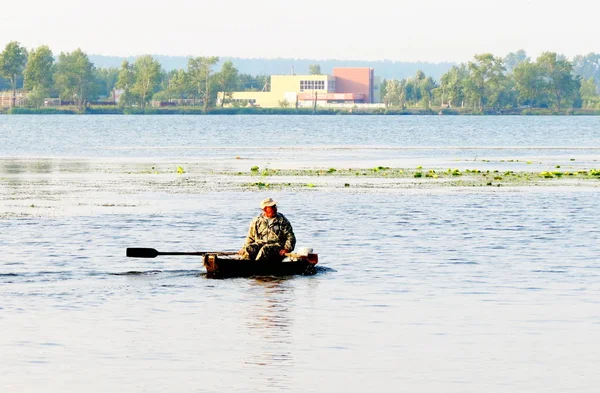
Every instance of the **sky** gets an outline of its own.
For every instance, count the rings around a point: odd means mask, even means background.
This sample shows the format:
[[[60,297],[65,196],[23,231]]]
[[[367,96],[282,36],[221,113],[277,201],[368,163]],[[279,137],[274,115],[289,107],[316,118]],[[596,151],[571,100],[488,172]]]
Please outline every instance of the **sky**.
[[[29,49],[45,44],[56,54],[80,49],[89,54],[131,56],[147,54],[182,56],[225,56],[249,58],[284,58],[445,62],[465,62],[472,59],[475,54],[488,52],[500,57],[523,48],[533,60],[544,51],[556,52],[569,57],[600,51],[599,0],[509,0],[501,1],[479,0],[367,0],[303,0],[299,1],[279,0],[167,0],[100,0],[24,0],[18,1],[4,1],[0,10],[0,51],[11,41],[17,41]]]

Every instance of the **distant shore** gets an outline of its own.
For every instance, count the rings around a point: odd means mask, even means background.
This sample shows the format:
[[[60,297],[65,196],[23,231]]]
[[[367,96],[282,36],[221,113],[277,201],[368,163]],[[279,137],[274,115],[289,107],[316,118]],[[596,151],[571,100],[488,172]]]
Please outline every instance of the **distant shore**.
[[[500,115],[521,116],[563,116],[567,115],[586,116],[600,116],[600,109],[569,109],[558,111],[547,108],[519,108],[497,109],[489,108],[482,111],[476,111],[464,108],[437,108],[433,107],[428,109],[416,108],[318,108],[314,110],[310,108],[276,108],[242,107],[211,108],[205,113],[201,107],[169,107],[123,108],[115,106],[97,106],[91,105],[81,112],[78,108],[69,106],[57,107],[46,107],[37,109],[31,108],[0,108],[0,114],[13,115],[73,115],[77,114],[96,115],[230,115],[489,115],[496,116]]]

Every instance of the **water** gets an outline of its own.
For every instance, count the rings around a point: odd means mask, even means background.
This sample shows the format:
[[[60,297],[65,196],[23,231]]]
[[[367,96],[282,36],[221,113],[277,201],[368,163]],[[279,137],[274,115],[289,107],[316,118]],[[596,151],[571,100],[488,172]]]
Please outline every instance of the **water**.
[[[482,152],[498,150],[509,155],[522,150],[535,150],[546,147],[561,151],[582,150],[595,153],[600,149],[599,118],[594,117],[501,117],[428,116],[122,116],[8,116],[0,118],[0,156],[107,157],[229,157],[232,151],[250,151],[267,157],[289,152],[312,150],[355,150],[374,149],[379,159],[382,151],[392,150],[404,154],[436,156],[448,152],[460,153],[467,149],[469,158]],[[255,151],[262,146],[271,146],[271,151]]]
[[[595,343],[600,341],[600,230],[597,221],[598,188],[565,186],[474,190],[459,188],[414,189],[401,187],[341,188],[325,185],[308,189],[255,190],[215,187],[143,189],[123,186],[131,178],[95,172],[98,167],[131,162],[182,161],[227,168],[237,165],[237,153],[249,158],[241,164],[282,165],[339,164],[349,159],[356,168],[386,162],[407,163],[428,158],[430,163],[445,165],[484,145],[492,160],[517,154],[546,163],[575,159],[574,164],[595,165],[599,143],[597,118],[361,117],[34,117],[0,116],[3,162],[1,211],[8,212],[17,204],[37,204],[33,214],[0,218],[0,387],[1,392],[133,392],[198,391],[265,392],[276,391],[307,392],[419,391],[429,392],[594,392],[600,381]],[[299,247],[313,247],[320,257],[316,276],[213,280],[205,277],[199,260],[191,257],[125,258],[125,247],[152,247],[162,251],[231,250],[240,246],[260,200],[271,195],[294,226]],[[287,146],[315,146],[300,151],[309,161],[279,156]],[[85,166],[68,174],[59,171],[65,157]],[[269,135],[276,135],[275,152],[259,149]],[[27,157],[48,166],[10,165]],[[459,138],[464,129],[472,130],[467,141]],[[29,142],[35,135],[45,143]],[[404,150],[402,141],[416,148]]]

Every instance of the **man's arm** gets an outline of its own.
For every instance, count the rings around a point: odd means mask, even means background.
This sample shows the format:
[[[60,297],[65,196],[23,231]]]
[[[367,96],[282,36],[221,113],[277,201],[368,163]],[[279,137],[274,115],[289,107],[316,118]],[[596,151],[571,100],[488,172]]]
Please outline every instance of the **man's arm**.
[[[293,251],[295,247],[296,241],[296,240],[291,223],[286,219],[288,218],[284,218],[282,228],[285,240],[284,247],[284,251],[289,252]]]
[[[256,239],[256,219],[255,217],[250,224],[247,236],[244,244],[244,248],[250,244],[255,243]]]

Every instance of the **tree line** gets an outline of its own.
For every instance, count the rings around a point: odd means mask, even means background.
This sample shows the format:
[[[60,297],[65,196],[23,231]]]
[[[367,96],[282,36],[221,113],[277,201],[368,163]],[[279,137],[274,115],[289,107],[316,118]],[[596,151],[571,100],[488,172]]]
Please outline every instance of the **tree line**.
[[[488,53],[475,55],[472,61],[454,66],[437,81],[420,71],[413,77],[400,80],[389,80],[382,82],[381,95],[386,106],[404,108],[408,106],[428,108],[433,106],[466,108],[475,112],[482,112],[488,109],[499,111],[506,108],[551,108],[557,111],[570,108],[593,108],[600,109],[599,87],[600,83],[600,54],[591,53],[585,56],[577,56],[571,61],[561,55],[551,52],[542,53],[534,62],[522,50],[511,53],[504,58]]]
[[[17,92],[20,88],[27,93],[25,104],[30,107],[37,108],[42,107],[47,97],[58,97],[64,102],[71,103],[82,110],[91,102],[99,100],[109,101],[114,100],[114,90],[120,91],[119,105],[145,107],[152,100],[164,101],[177,100],[195,105],[201,105],[205,111],[215,102],[217,90],[230,95],[232,91],[259,91],[269,84],[270,77],[240,74],[230,61],[224,62],[219,70],[214,69],[219,57],[200,57],[190,58],[186,69],[164,71],[159,62],[149,55],[139,57],[134,62],[124,61],[120,68],[96,68],[86,53],[79,49],[66,53],[60,53],[56,59],[48,46],[42,46],[29,51],[14,40],[8,44],[0,55],[0,90],[7,88],[12,90],[12,106],[15,106]],[[1,77],[6,81],[3,87]]]
[[[414,75],[417,70],[421,70],[426,74],[438,80],[446,72],[457,63],[453,62],[417,62],[382,60],[355,60],[333,59],[287,58],[245,58],[226,56],[221,56],[217,68],[221,67],[223,62],[232,61],[241,73],[245,73],[253,75],[282,75],[294,73],[299,74],[305,74],[311,65],[316,63],[320,65],[323,74],[332,74],[334,67],[363,67],[374,68],[378,76],[387,79],[400,79]],[[135,61],[136,56],[122,57],[91,54],[89,59],[99,68],[119,68],[123,60]],[[187,67],[188,57],[153,54],[154,58],[158,60],[166,71],[177,69],[183,69]]]
[[[115,101],[114,90],[121,92],[118,105],[128,107],[145,107],[153,100],[164,102],[177,102],[181,105],[202,106],[205,112],[216,100],[217,90],[230,96],[232,91],[258,91],[269,88],[270,77],[263,75],[256,76],[240,73],[231,61],[224,61],[218,70],[219,57],[189,57],[186,69],[164,70],[159,61],[149,55],[139,57],[133,61],[123,61],[120,67],[96,68],[82,49],[60,53],[56,58],[48,46],[41,46],[29,51],[14,40],[0,54],[0,89],[11,89],[14,107],[18,89],[27,93],[25,104],[36,109],[43,106],[46,98],[57,97],[83,110],[89,103],[100,100]],[[599,86],[600,82],[600,54],[591,53],[585,56],[577,56],[571,61],[556,53],[546,52],[533,61],[521,50],[499,58],[489,53],[475,55],[472,61],[452,66],[438,81],[418,70],[413,78],[382,80],[381,97],[386,106],[394,108],[421,107],[426,109],[432,106],[467,108],[474,111],[520,107],[537,108],[554,108],[559,111],[566,108],[600,108]],[[309,66],[310,74],[321,74],[321,68],[318,63]]]

